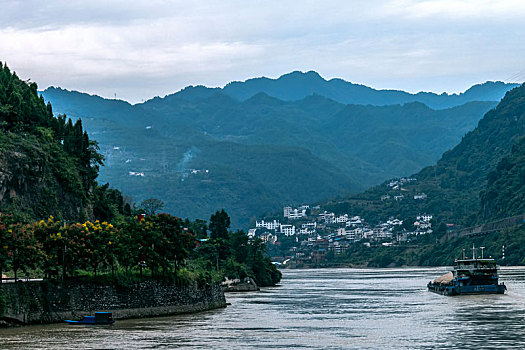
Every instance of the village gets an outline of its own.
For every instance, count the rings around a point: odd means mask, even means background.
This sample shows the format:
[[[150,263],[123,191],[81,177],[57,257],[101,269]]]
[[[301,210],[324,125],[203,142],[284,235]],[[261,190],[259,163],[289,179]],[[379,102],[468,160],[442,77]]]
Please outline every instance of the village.
[[[337,255],[344,253],[348,248],[356,244],[361,244],[368,247],[375,246],[393,246],[410,241],[418,236],[432,233],[432,223],[433,215],[424,213],[418,215],[413,219],[400,219],[391,217],[387,221],[372,225],[367,222],[365,218],[346,213],[342,214],[327,211],[319,206],[302,205],[298,207],[284,206],[281,217],[265,218],[255,221],[255,227],[248,229],[248,236],[253,237],[258,237],[266,243],[270,251],[281,253],[283,259],[271,258],[276,261],[289,259],[294,260],[322,260],[325,255],[329,253]]]

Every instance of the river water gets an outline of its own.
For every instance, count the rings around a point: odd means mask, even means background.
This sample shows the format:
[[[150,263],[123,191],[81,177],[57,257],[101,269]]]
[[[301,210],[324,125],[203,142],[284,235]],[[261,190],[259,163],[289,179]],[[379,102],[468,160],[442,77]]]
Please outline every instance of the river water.
[[[85,348],[147,349],[156,348],[235,349],[293,349],[297,348],[310,349],[438,349],[445,348],[468,349],[494,349],[525,348],[525,268],[502,268],[501,277],[509,289],[506,295],[444,297],[427,291],[425,283],[445,272],[446,268],[402,268],[396,269],[352,269],[284,270],[281,286],[251,293],[227,294],[227,301],[232,304],[226,308],[197,314],[135,320],[120,320],[111,326],[73,326],[62,324],[6,329],[0,329],[0,348],[13,349],[62,349]]]

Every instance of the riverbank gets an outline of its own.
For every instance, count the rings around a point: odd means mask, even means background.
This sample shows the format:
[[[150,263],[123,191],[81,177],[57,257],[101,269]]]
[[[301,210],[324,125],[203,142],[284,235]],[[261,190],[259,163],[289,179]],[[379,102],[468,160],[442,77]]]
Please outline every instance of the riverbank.
[[[36,282],[1,284],[0,289],[0,320],[4,326],[55,323],[62,322],[66,319],[80,319],[85,315],[90,315],[97,311],[111,311],[115,319],[154,317],[197,312],[226,307],[226,299],[219,283],[200,285],[195,284],[179,285],[170,282],[154,281],[145,281],[127,286],[111,285],[100,285],[92,283],[57,282],[43,281]]]

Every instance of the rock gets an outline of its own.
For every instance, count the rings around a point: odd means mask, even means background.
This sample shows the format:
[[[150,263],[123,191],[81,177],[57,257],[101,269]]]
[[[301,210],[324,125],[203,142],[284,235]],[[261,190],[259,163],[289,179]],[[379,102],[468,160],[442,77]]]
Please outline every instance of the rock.
[[[227,279],[222,284],[222,288],[224,292],[244,292],[259,291],[260,289],[252,278],[246,277],[242,282],[238,279],[231,280]]]

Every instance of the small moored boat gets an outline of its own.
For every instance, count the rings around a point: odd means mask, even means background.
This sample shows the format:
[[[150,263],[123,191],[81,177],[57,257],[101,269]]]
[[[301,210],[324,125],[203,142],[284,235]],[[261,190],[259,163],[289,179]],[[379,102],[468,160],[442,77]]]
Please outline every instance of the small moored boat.
[[[66,323],[77,325],[83,324],[92,325],[109,325],[114,323],[115,322],[112,317],[112,313],[110,312],[96,312],[94,316],[84,316],[83,320],[78,321],[74,320],[65,320]]]
[[[456,259],[453,271],[447,273],[441,276],[427,285],[429,291],[445,295],[483,294],[504,294],[506,287],[503,283],[498,283],[499,278],[498,271],[499,268],[493,258],[483,258],[483,246],[481,257],[476,257],[476,248],[473,246],[473,255],[472,259],[466,258],[464,252],[462,259]]]

